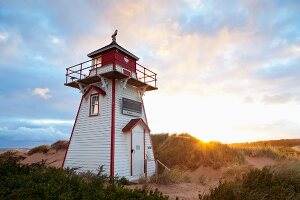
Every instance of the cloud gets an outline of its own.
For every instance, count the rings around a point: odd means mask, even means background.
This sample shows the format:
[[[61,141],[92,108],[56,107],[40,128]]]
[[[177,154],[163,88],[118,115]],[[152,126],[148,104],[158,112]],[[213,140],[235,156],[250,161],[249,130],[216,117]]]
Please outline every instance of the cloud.
[[[289,93],[283,93],[279,94],[269,95],[264,95],[263,98],[263,102],[267,104],[278,104],[290,102],[292,99],[293,101],[292,95]]]
[[[0,31],[0,42],[6,41],[8,38],[8,34],[6,33],[1,33]]]
[[[32,92],[32,94],[40,97],[44,99],[49,99],[51,97],[49,93],[50,93],[50,90],[47,88],[34,88]]]
[[[75,122],[72,120],[55,119],[21,119],[18,121],[28,123],[34,125],[71,125]]]
[[[23,126],[15,128],[10,128],[3,126],[5,127],[0,127],[0,147],[4,148],[19,147],[31,147],[35,145],[44,144],[50,144],[58,140],[65,139],[67,139],[69,135],[65,134],[58,130],[50,126],[48,127],[38,127],[31,128],[33,127],[27,127]]]
[[[51,40],[53,44],[60,44],[61,42],[61,41],[58,37],[52,36],[51,35]]]
[[[278,113],[284,112],[294,99],[300,99],[300,73],[299,69],[300,25],[299,2],[291,1],[283,3],[279,1],[208,1],[204,0],[154,1],[138,1],[125,0],[120,2],[114,1],[85,1],[75,0],[72,5],[67,1],[42,1],[38,2],[30,1],[25,2],[0,1],[0,48],[5,49],[0,56],[0,68],[4,73],[0,73],[0,78],[4,84],[0,84],[0,118],[12,117],[29,120],[21,122],[15,121],[13,127],[51,126],[63,132],[59,124],[70,127],[69,119],[73,119],[81,96],[77,91],[63,86],[64,81],[65,67],[87,60],[86,54],[110,43],[110,35],[117,28],[119,32],[117,39],[118,43],[141,58],[140,63],[158,73],[158,91],[154,92],[152,102],[156,99],[161,102],[162,96],[185,95],[195,95],[204,99],[213,95],[218,96],[216,104],[222,107],[224,98],[231,97],[236,101],[240,100],[249,106],[261,103],[262,106],[278,108]],[[198,110],[202,106],[214,109],[215,105],[194,103]],[[149,115],[159,119],[160,113],[156,113],[154,108],[149,110]],[[28,88],[34,88],[30,93],[42,98],[35,98],[23,92]],[[36,88],[36,83],[42,83],[52,89],[47,88]],[[199,118],[205,119],[205,112],[199,111]],[[43,108],[43,112],[39,109],[32,109],[37,105]],[[259,113],[262,109],[256,108],[252,110]],[[185,114],[194,113],[193,108]],[[299,114],[292,117],[299,120]],[[180,103],[184,103],[187,98],[183,98]],[[235,109],[233,104],[228,109]],[[14,75],[14,79],[6,74]],[[231,121],[228,126],[235,125]],[[201,129],[198,125],[194,130]],[[166,132],[169,127],[163,127]],[[213,127],[217,123],[211,123]]]

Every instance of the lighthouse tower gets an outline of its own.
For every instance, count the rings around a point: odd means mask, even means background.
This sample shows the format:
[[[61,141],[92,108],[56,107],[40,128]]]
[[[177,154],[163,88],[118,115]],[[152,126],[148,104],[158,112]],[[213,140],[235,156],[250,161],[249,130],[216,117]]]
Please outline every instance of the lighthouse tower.
[[[96,172],[102,165],[105,173],[111,176],[125,177],[130,180],[135,180],[143,176],[149,176],[155,173],[156,167],[151,138],[143,102],[142,98],[145,92],[157,89],[156,84],[157,79],[155,73],[137,63],[139,58],[121,46],[116,41],[117,30],[112,36],[112,42],[108,45],[103,47],[88,54],[89,60],[67,68],[66,71],[66,86],[79,89],[82,94],[81,100],[76,117],[63,163],[63,167],[76,168],[80,171],[88,171]]]

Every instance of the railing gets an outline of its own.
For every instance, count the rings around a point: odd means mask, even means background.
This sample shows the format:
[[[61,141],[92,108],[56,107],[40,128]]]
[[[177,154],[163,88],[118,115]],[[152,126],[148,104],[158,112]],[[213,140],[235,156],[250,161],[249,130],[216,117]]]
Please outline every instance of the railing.
[[[89,76],[90,76],[90,72],[91,70],[95,70],[95,74],[94,72],[93,75],[97,75],[99,71],[99,68],[102,67],[101,63],[95,63],[95,59],[92,59],[67,68],[66,69],[66,78],[65,82],[66,84],[83,79]],[[137,63],[136,64],[136,70],[137,80],[152,86],[157,87],[156,83],[157,79],[157,74],[150,70]],[[126,68],[125,67],[123,68],[128,69],[128,65]]]
[[[154,159],[149,159],[147,160],[146,158],[145,163],[147,163],[147,161],[154,161],[155,163],[155,174],[156,182],[159,174],[158,168],[159,166],[159,164],[165,169],[163,170],[171,171],[171,169],[169,168],[159,160],[157,159],[152,160]],[[147,173],[146,176],[147,178]]]

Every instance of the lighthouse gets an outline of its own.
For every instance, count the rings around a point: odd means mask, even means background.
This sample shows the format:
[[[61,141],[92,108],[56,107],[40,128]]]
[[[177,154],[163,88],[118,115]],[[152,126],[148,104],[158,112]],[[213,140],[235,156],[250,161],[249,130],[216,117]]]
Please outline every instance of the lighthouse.
[[[112,177],[124,177],[130,180],[135,180],[145,176],[150,176],[155,173],[156,168],[154,155],[149,128],[143,101],[143,96],[147,91],[157,90],[157,74],[137,63],[139,58],[118,44],[116,40],[117,30],[112,36],[112,42],[107,45],[88,54],[89,60],[70,67],[66,68],[66,80],[65,85],[79,90],[82,95],[67,149],[62,166],[65,168],[75,168],[81,171],[87,171],[96,172],[102,165],[105,173]]]

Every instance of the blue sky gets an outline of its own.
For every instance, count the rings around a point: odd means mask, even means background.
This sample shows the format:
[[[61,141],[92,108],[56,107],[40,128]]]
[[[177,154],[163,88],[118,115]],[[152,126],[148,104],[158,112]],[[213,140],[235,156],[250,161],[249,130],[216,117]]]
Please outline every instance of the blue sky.
[[[117,42],[140,57],[140,63],[157,72],[159,80],[159,90],[145,95],[146,108],[152,132],[188,132],[204,140],[217,140],[225,142],[258,140],[263,139],[300,138],[300,13],[300,3],[296,1],[211,1],[193,0],[171,1],[0,1],[0,79],[0,147],[29,147],[45,143],[51,143],[59,139],[68,139],[80,99],[79,91],[63,86],[66,67],[87,60],[86,54],[109,43],[111,35],[115,29],[119,30]]]

